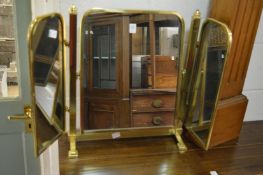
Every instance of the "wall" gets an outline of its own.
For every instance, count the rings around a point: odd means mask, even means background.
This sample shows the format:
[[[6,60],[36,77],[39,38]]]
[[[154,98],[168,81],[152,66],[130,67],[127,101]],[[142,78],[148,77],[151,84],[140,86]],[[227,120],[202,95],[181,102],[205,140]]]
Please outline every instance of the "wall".
[[[59,10],[59,1],[49,0],[31,0],[32,10],[32,17],[34,18],[41,15],[53,12],[58,12]]]
[[[186,24],[189,28],[191,20],[191,17],[195,10],[198,9],[201,11],[203,17],[207,17],[207,11],[209,4],[210,0],[155,0],[110,0],[104,1],[106,0],[91,0],[87,1],[79,0],[60,0],[60,10],[64,17],[65,15],[65,20],[68,21],[68,13],[67,9],[73,4],[77,6],[78,10],[79,22],[83,13],[89,9],[96,7],[114,9],[140,9],[163,10],[174,10],[179,12],[184,17]]]
[[[245,121],[258,120],[263,120],[263,105],[262,101],[263,97],[263,78],[262,80],[263,72],[263,61],[262,57],[263,53],[263,13],[262,13],[254,45],[249,66],[247,75],[244,86],[243,93],[244,94],[248,97],[249,101],[245,117]]]

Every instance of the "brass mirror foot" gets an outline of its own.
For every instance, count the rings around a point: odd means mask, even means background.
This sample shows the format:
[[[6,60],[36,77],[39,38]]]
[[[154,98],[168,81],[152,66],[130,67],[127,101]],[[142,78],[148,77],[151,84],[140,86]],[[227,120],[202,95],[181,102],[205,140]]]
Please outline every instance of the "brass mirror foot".
[[[187,151],[187,148],[183,142],[180,143],[179,141],[177,144],[178,150],[179,148],[179,153],[183,154],[184,153]]]
[[[182,132],[182,128],[177,128],[175,131],[175,136],[178,142],[177,145],[180,153],[183,153],[187,151],[187,148],[183,141],[182,137],[181,136]]]
[[[76,137],[74,134],[73,136],[69,136],[70,145],[70,149],[68,153],[68,158],[73,159],[73,158],[77,158],[78,156],[78,150],[76,148]]]
[[[77,158],[78,158],[78,151],[76,150],[70,150],[68,153],[68,158],[72,159]]]

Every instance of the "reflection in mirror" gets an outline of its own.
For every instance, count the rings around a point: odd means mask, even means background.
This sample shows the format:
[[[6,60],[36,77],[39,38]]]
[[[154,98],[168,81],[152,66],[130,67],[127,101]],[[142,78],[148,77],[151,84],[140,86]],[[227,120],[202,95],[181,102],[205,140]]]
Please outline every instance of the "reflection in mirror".
[[[175,108],[178,95],[177,91],[179,79],[179,68],[183,39],[184,23],[180,15],[175,12],[116,10],[93,9],[85,14],[82,21],[82,56],[83,60],[82,71],[82,105],[83,125],[84,130],[103,129],[111,129],[139,127],[173,127],[175,122]]]
[[[93,26],[91,27],[92,35],[92,39],[93,53],[93,86],[94,88],[98,88],[115,89],[116,87],[116,73],[115,75],[116,69],[116,56],[115,52],[116,48],[115,41],[115,26],[112,24],[105,24],[107,25]]]
[[[139,15],[134,15],[130,17],[130,30],[133,29],[133,31],[130,31],[131,35],[131,42],[130,42],[132,50],[132,88],[138,89],[143,88],[176,88],[177,84],[177,72],[179,64],[180,40],[180,33],[181,25],[178,17],[174,15],[141,14]],[[155,60],[155,71],[153,71],[152,60]],[[155,81],[155,85],[153,87],[153,81]],[[154,21],[152,23],[151,17]],[[154,33],[154,35],[150,34]]]
[[[195,89],[194,94],[191,100],[192,104],[189,115],[190,123],[187,124],[199,138],[201,141],[204,147],[208,141],[210,129],[212,126],[212,119],[214,115],[217,102],[218,98],[218,94],[222,77],[223,71],[230,45],[230,33],[224,25],[213,20],[208,20],[208,22],[204,24],[202,31],[201,38],[201,44],[197,58],[197,72],[195,77]]]
[[[58,49],[59,43],[59,35],[58,37],[59,31],[59,22],[60,22],[58,17],[53,17],[40,21],[35,31],[33,38],[32,38],[34,43],[33,45],[34,59],[34,77],[35,89],[36,103],[41,111],[42,111],[51,123],[51,121],[54,112],[55,104],[55,97],[57,96],[59,81],[59,72],[61,69],[61,61],[59,55]]]
[[[130,26],[132,26],[134,31],[130,31],[131,35],[131,39],[130,42],[132,50],[132,79],[132,88],[148,88],[148,82],[147,80],[148,78],[146,74],[147,64],[147,57],[149,57],[150,53],[150,40],[149,21],[141,21],[135,22],[136,17],[141,16],[150,16],[148,15],[137,15],[139,16],[135,16],[131,17],[131,18]]]
[[[29,33],[29,45],[32,68],[32,74],[34,93],[35,110],[35,123],[37,150],[37,154],[39,154],[61,135],[64,128],[64,100],[63,59],[63,47],[62,38],[63,34],[62,27],[62,20],[60,16],[56,14],[37,18],[32,24]]]

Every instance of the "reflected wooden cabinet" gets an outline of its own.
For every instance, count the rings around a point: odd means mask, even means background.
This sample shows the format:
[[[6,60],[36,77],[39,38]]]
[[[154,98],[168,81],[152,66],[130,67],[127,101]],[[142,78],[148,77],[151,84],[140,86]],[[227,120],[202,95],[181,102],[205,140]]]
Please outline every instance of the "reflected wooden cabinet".
[[[132,90],[131,93],[131,126],[134,127],[144,127],[165,126],[172,126],[175,122],[175,112],[176,92],[171,90],[172,91],[161,91],[148,89],[143,91],[141,90]]]
[[[179,46],[180,42],[178,37],[180,30],[180,25],[175,15],[141,14],[105,14],[90,15],[85,19],[84,26],[85,29],[84,34],[85,39],[84,44],[84,82],[85,80],[84,88],[83,127],[84,130],[141,127],[170,126],[174,126],[177,79],[178,75]],[[154,107],[153,102],[159,100],[161,107]]]
[[[176,88],[177,84],[177,76],[178,72],[177,68],[176,63],[173,59],[172,56],[164,56],[156,55],[155,58],[156,65],[155,70],[155,88],[159,89],[166,88]],[[144,85],[147,84],[151,84],[152,74],[151,76],[152,68],[150,63],[149,65],[151,58],[149,57],[143,57],[142,60],[142,71],[145,71],[141,74],[142,76],[142,87],[146,86]]]
[[[117,106],[118,101],[116,100],[111,100],[104,99],[100,100],[90,100],[90,101],[88,104],[89,108],[88,112],[89,110],[88,117],[89,115],[88,124],[88,128],[91,129],[101,129],[118,128],[119,126],[118,119],[119,113],[117,109],[118,109],[118,104]]]

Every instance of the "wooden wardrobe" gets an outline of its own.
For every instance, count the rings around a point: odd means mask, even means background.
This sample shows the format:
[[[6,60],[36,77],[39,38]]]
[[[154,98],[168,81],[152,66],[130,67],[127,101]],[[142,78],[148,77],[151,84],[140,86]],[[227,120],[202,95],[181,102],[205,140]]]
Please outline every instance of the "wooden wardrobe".
[[[251,55],[256,34],[262,10],[263,2],[262,0],[213,0],[211,3],[211,9],[209,17],[216,19],[228,25],[228,26],[232,32],[232,37],[233,39],[229,57],[223,76],[222,86],[219,97],[219,102],[216,111],[216,116],[214,121],[214,125],[212,129],[212,134],[209,148],[233,139],[238,137],[241,129],[248,101],[247,97],[241,93],[242,92]]]

